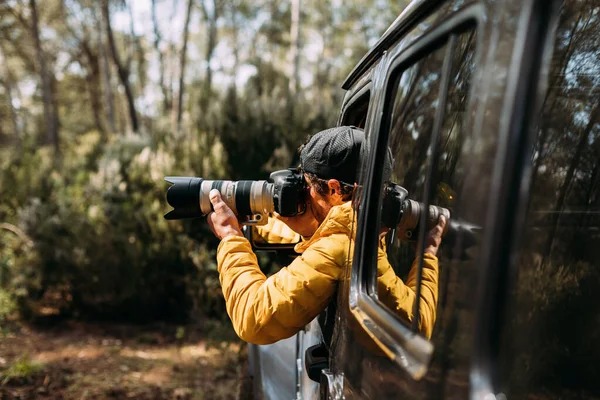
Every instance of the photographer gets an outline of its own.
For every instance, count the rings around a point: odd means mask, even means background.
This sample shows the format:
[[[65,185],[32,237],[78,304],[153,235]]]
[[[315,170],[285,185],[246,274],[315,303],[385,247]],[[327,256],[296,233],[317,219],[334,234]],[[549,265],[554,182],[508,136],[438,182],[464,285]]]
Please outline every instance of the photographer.
[[[210,192],[210,198],[214,211],[207,216],[212,231],[221,241],[217,251],[218,268],[227,310],[237,334],[245,341],[257,344],[270,344],[295,334],[325,309],[331,299],[346,268],[350,268],[351,258],[348,254],[352,232],[353,210],[350,200],[352,196],[361,147],[364,141],[363,131],[350,127],[337,127],[316,133],[300,151],[301,168],[308,187],[306,210],[301,216],[278,218],[305,238],[294,248],[300,255],[288,266],[268,278],[261,272],[250,244],[244,236],[234,213],[222,199],[218,190],[214,189]],[[441,220],[428,236],[427,249],[429,253],[424,259],[424,270],[431,272],[424,275],[424,281],[431,280],[431,284],[437,288],[437,253],[445,221]],[[390,286],[389,293],[395,308],[399,307],[411,315],[415,296],[415,287],[408,287],[399,279],[386,279]],[[437,302],[437,290],[431,291],[422,291],[423,303],[433,305]],[[391,268],[384,255],[378,264],[379,275],[388,277]],[[423,327],[422,331],[430,335],[434,321],[422,321]]]

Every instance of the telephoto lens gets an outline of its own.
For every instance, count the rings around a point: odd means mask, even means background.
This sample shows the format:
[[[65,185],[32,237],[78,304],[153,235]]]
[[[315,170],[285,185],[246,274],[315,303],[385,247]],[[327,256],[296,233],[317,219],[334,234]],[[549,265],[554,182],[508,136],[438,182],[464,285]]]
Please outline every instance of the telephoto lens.
[[[271,182],[264,180],[253,181],[249,180],[234,181],[228,180],[207,180],[196,177],[165,177],[166,181],[173,184],[167,191],[167,201],[174,209],[164,216],[168,220],[200,217],[209,214],[213,209],[209,194],[212,189],[217,189],[221,194],[222,199],[235,214],[240,217],[251,217],[243,224],[266,224],[269,214],[275,211],[283,216],[290,217],[303,213],[306,208],[306,183],[302,174],[294,168],[272,172],[270,176]]]
[[[213,209],[209,194],[212,189],[217,189],[221,194],[222,199],[237,216],[254,216],[254,222],[266,223],[266,216],[274,210],[273,195],[274,185],[264,180],[252,181],[207,180],[194,177],[165,177],[166,181],[173,184],[167,191],[167,201],[174,209],[164,216],[168,220],[200,217],[209,214]]]
[[[400,219],[399,227],[404,234],[404,238],[407,240],[416,240],[415,236],[419,231],[419,224],[421,220],[421,216],[425,213],[426,230],[428,231],[437,225],[440,216],[444,216],[447,222],[450,220],[450,211],[445,208],[433,205],[429,205],[428,210],[425,210],[425,206],[424,204],[411,199],[406,199],[403,203],[401,221]],[[446,224],[446,228],[443,233],[445,235],[448,230],[448,224]]]

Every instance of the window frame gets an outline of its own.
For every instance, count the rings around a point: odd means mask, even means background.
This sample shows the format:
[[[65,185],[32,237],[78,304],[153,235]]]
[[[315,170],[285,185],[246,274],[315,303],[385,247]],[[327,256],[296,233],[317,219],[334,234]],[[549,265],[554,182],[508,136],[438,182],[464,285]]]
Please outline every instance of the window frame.
[[[433,351],[433,344],[401,321],[376,298],[377,288],[376,274],[372,274],[377,257],[377,240],[366,232],[377,231],[381,213],[381,195],[380,191],[383,165],[379,162],[386,153],[389,135],[389,118],[383,119],[389,113],[394,101],[395,89],[392,84],[398,75],[428,54],[442,46],[458,34],[474,28],[478,50],[481,42],[481,27],[485,9],[477,3],[460,9],[413,41],[410,45],[389,56],[382,64],[381,73],[385,76],[381,83],[381,100],[383,111],[377,113],[377,120],[372,121],[371,134],[375,144],[368,159],[364,191],[360,199],[361,209],[358,216],[358,224],[350,287],[350,308],[363,326],[414,379],[419,379],[426,373]],[[448,79],[445,59],[440,93],[448,91]],[[434,139],[441,123],[438,111],[432,137]],[[431,164],[428,168],[428,174],[426,188],[430,184]],[[442,109],[441,116],[446,111]]]

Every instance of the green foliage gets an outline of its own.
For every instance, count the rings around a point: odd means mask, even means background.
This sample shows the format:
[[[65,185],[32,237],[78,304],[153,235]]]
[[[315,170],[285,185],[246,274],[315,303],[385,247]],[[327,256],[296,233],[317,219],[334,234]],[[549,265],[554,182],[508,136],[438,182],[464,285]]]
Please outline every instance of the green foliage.
[[[140,28],[132,3],[110,2],[106,15],[100,11],[98,2],[83,0],[0,3],[0,146],[0,319],[13,312],[15,306],[24,317],[34,314],[41,304],[49,305],[58,312],[83,318],[106,318],[139,322],[157,319],[202,322],[206,319],[227,320],[215,257],[218,242],[204,221],[165,221],[167,175],[201,176],[210,179],[265,179],[271,171],[297,164],[296,148],[310,135],[335,123],[342,97],[341,80],[362,55],[356,52],[375,39],[396,16],[396,7],[381,6],[376,27],[358,16],[351,25],[344,16],[360,15],[361,4],[301,3],[298,75],[302,76],[297,88],[290,89],[291,76],[296,76],[290,62],[292,21],[290,3],[236,1],[221,4],[217,13],[208,2],[198,2],[190,18],[201,23],[190,31],[187,54],[181,53],[184,32],[166,32],[166,27],[176,26],[181,10],[168,2],[152,2],[158,22],[151,18],[152,29]],[[189,69],[182,74],[183,104],[178,104],[179,70],[185,58]],[[111,23],[116,48],[109,50],[108,27]],[[181,125],[173,125],[180,106]],[[41,72],[41,59],[45,63],[48,77]],[[37,6],[38,21],[34,21],[32,7]],[[139,129],[133,129],[133,120],[139,120]],[[270,268],[274,260],[262,258]]]
[[[17,310],[16,304],[9,293],[1,288],[0,290],[0,323],[4,322],[5,320]]]
[[[0,384],[5,385],[11,382],[27,382],[43,370],[43,365],[30,359],[27,355],[23,355],[12,363],[10,366],[3,371],[0,371]]]
[[[15,295],[34,299],[48,290],[61,293],[64,308],[79,315],[100,316],[141,321],[159,317],[186,319],[190,309],[189,298],[200,284],[196,281],[198,270],[207,266],[194,264],[200,246],[185,233],[180,223],[164,221],[163,215],[165,211],[164,196],[167,185],[163,180],[164,176],[175,173],[175,155],[161,144],[152,149],[148,139],[142,136],[121,137],[101,147],[97,133],[81,135],[77,142],[65,155],[63,164],[55,167],[50,165],[47,154],[38,150],[34,155],[42,167],[31,171],[24,165],[36,186],[14,186],[15,196],[24,203],[10,212],[32,241],[30,245],[17,241],[2,248],[5,261],[2,266],[8,273],[3,284]],[[23,171],[19,169],[10,169],[4,172],[2,182],[18,180]],[[19,251],[24,245],[28,251]]]

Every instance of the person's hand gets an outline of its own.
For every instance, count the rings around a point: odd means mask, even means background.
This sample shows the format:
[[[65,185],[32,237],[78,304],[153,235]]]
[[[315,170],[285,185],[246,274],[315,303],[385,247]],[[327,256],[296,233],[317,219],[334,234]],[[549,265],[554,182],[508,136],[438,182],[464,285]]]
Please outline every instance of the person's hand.
[[[441,214],[438,220],[438,224],[427,233],[426,239],[424,253],[428,253],[435,256],[437,252],[442,241],[442,236],[447,222],[445,217]]]
[[[233,235],[244,236],[240,228],[238,220],[234,213],[222,199],[220,193],[217,189],[212,189],[209,194],[209,198],[213,206],[214,212],[208,213],[207,220],[211,230],[215,235],[215,236],[221,240],[228,236]]]
[[[320,224],[315,217],[309,201],[306,206],[306,210],[303,214],[292,217],[284,217],[278,214],[275,214],[277,218],[286,224],[290,228],[295,232],[299,234],[304,237],[311,237],[317,229]]]

